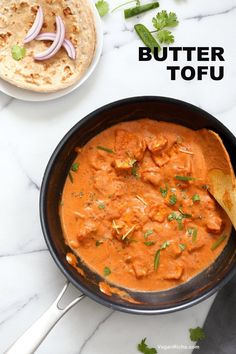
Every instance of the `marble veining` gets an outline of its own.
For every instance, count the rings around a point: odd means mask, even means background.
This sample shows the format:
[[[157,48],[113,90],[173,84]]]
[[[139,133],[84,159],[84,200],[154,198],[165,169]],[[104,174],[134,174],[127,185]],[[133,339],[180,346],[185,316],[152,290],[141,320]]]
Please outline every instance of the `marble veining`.
[[[236,53],[234,44],[236,39],[235,16],[235,0],[216,1],[194,0],[168,0],[160,2],[160,10],[176,11],[181,24],[174,31],[177,46],[223,46],[225,50],[225,78],[220,82],[214,82],[210,80],[186,82],[182,80],[171,81],[165,67],[172,64],[171,58],[164,63],[151,62],[147,63],[138,62],[138,47],[141,43],[133,29],[134,23],[141,22],[150,27],[152,18],[157,10],[124,22],[122,11],[116,11],[103,19],[104,37],[103,55],[97,69],[90,79],[78,90],[61,99],[43,103],[30,103],[18,101],[0,93],[0,157],[1,167],[0,180],[1,190],[0,273],[1,284],[0,299],[0,352],[2,352],[47,309],[62,288],[65,280],[50,256],[44,241],[39,220],[39,191],[46,164],[55,147],[63,136],[76,122],[95,109],[108,102],[127,97],[141,95],[158,95],[179,98],[197,105],[214,115],[236,135],[236,100],[235,87],[236,71],[235,67]],[[42,354],[137,354],[136,344],[145,336],[151,346],[180,344],[191,345],[188,331],[189,327],[202,326],[214,298],[210,298],[197,306],[180,312],[163,316],[135,316],[112,311],[88,299],[75,306],[55,327],[36,353]],[[158,349],[158,354],[190,354],[192,349]],[[121,0],[115,0],[109,3],[112,10]],[[179,66],[186,65],[185,58],[180,58]],[[198,65],[195,60],[192,65]]]

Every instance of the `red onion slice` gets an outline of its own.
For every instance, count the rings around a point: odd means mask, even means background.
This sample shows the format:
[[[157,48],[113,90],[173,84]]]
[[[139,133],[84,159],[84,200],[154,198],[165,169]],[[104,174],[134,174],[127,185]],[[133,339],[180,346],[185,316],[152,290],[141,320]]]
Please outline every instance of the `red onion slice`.
[[[33,40],[39,33],[40,32],[43,25],[44,18],[43,17],[43,11],[41,6],[40,6],[37,12],[35,20],[31,28],[28,32],[26,36],[23,41],[23,43],[27,43]]]
[[[62,45],[66,51],[69,57],[73,60],[77,59],[76,58],[76,52],[75,48],[70,40],[66,39],[65,38],[62,44]],[[56,34],[51,32],[46,32],[38,35],[35,39],[38,40],[45,40],[54,41],[56,36]]]
[[[65,38],[65,26],[60,16],[56,16],[56,25],[57,29],[55,38],[52,44],[48,49],[41,53],[35,55],[34,58],[36,60],[43,61],[41,60],[46,60],[54,56],[60,49],[62,45]]]

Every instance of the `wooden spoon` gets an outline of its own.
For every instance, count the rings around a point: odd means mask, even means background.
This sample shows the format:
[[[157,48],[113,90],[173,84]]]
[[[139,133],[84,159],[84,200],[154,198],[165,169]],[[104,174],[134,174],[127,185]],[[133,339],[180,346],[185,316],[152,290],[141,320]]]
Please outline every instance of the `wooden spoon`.
[[[236,181],[234,171],[227,151],[219,135],[211,130],[203,129],[199,131],[201,136],[203,145],[203,149],[207,164],[207,182],[209,186],[209,191],[212,195],[225,211],[229,217],[235,229],[236,229]]]

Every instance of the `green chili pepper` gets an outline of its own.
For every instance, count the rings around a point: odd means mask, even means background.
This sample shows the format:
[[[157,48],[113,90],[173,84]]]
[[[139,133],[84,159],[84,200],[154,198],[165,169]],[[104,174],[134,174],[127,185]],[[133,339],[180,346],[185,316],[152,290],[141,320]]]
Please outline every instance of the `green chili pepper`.
[[[142,24],[136,24],[134,27],[136,32],[141,39],[145,45],[151,49],[152,53],[154,52],[154,48],[157,47],[159,51],[161,49],[155,38],[154,38],[149,30]]]
[[[159,7],[159,3],[157,2],[153,2],[155,3],[150,3],[143,5],[130,8],[124,10],[124,15],[125,19],[135,16],[139,14],[156,8]]]

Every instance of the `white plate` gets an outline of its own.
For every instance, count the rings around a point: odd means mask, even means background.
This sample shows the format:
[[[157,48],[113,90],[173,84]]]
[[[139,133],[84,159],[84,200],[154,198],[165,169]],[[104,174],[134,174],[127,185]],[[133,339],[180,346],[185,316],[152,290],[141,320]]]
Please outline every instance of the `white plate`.
[[[92,12],[94,17],[96,33],[97,37],[96,47],[93,59],[88,69],[85,73],[83,77],[79,81],[79,82],[62,90],[56,92],[48,93],[41,93],[23,89],[13,85],[4,80],[0,79],[0,91],[10,96],[21,100],[28,101],[47,101],[55,99],[63,96],[73,91],[82,85],[90,76],[92,74],[98,63],[101,55],[103,44],[103,34],[101,20],[97,10],[92,0],[90,0]]]

